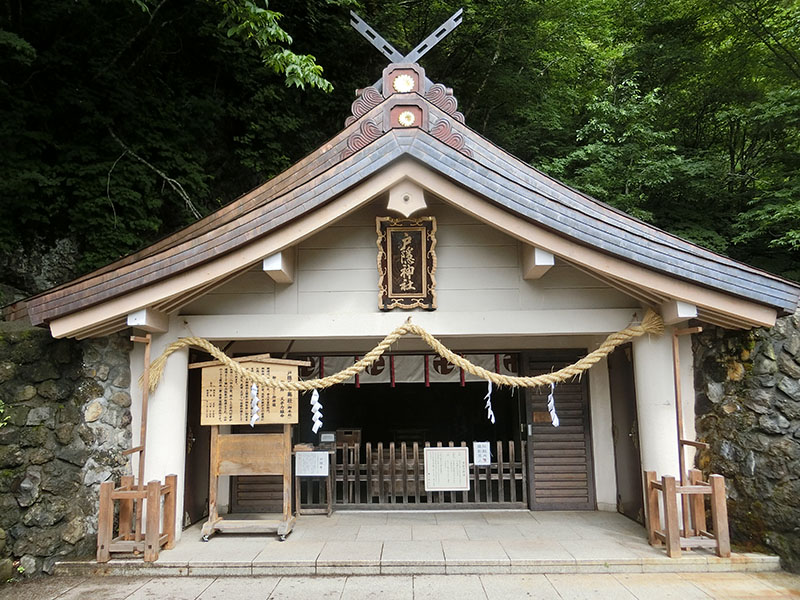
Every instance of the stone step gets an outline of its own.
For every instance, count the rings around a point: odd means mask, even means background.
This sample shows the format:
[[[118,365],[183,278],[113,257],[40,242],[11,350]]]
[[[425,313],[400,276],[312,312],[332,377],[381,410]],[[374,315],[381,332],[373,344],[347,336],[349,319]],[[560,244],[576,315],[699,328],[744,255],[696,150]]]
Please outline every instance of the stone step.
[[[753,553],[743,553],[724,558],[702,554],[689,554],[673,560],[665,556],[628,559],[591,559],[575,560],[545,559],[505,560],[469,559],[433,561],[393,560],[350,560],[344,556],[335,560],[257,561],[232,562],[223,560],[193,561],[172,561],[162,560],[147,564],[137,559],[115,559],[101,565],[92,560],[56,562],[54,574],[64,576],[244,576],[278,575],[282,576],[335,575],[395,575],[511,573],[515,574],[628,573],[735,572],[764,572],[781,570],[779,557]]]

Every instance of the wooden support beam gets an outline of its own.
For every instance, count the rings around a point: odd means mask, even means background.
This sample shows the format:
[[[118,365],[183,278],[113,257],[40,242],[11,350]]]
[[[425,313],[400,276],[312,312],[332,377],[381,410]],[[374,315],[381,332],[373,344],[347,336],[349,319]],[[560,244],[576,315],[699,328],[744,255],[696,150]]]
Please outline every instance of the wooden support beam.
[[[671,300],[661,304],[661,313],[663,320],[666,325],[671,325],[689,320],[698,316],[697,307],[694,305],[686,302],[675,300]]]
[[[167,314],[150,308],[145,308],[127,315],[127,326],[151,333],[163,333],[169,330],[169,318]]]
[[[295,271],[296,253],[295,248],[289,248],[268,256],[262,260],[262,265],[263,271],[273,279],[276,283],[283,284],[288,284],[293,283]]]
[[[547,273],[554,265],[554,255],[548,251],[526,244],[522,244],[523,278],[527,280],[534,280],[539,279]]]

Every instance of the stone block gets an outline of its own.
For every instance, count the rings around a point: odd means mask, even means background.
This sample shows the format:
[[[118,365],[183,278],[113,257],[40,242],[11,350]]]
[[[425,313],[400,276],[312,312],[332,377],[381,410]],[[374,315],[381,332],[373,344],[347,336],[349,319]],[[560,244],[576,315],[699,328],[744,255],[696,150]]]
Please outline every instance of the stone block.
[[[66,423],[57,426],[55,430],[55,435],[58,442],[63,445],[67,445],[72,441],[74,429],[74,425]]]
[[[0,559],[0,582],[5,582],[13,578],[15,574],[15,570],[13,566],[13,561],[9,558]]]
[[[91,454],[82,439],[76,439],[67,446],[61,448],[56,451],[56,456],[65,461],[78,466],[83,466],[89,458]]]
[[[777,373],[778,367],[775,359],[765,355],[759,355],[754,359],[752,373],[755,375],[764,375]],[[767,345],[767,347],[771,349],[771,345]]]
[[[38,394],[46,399],[60,401],[66,399],[71,393],[71,385],[62,379],[52,379],[40,383],[37,387]]]
[[[76,517],[68,522],[61,535],[62,540],[74,546],[79,541],[85,537],[87,533],[86,526],[83,519],[79,517]]]
[[[126,366],[121,366],[113,369],[108,377],[112,378],[112,384],[117,387],[124,388],[129,387],[130,383],[130,369]]]
[[[16,467],[21,465],[24,463],[23,454],[21,447],[15,444],[4,446],[0,446],[0,469],[6,469]]]
[[[102,399],[99,398],[94,400],[88,405],[84,411],[84,418],[87,423],[90,423],[96,421],[100,418],[103,413],[105,409],[102,402]]]
[[[16,391],[14,395],[13,401],[17,403],[27,401],[33,399],[37,395],[37,391],[35,387],[31,385],[24,385],[19,387]]]
[[[785,342],[784,341],[783,349],[787,352],[793,356],[796,356],[800,350],[800,333],[796,330],[794,330],[789,333]]]
[[[30,527],[51,527],[60,521],[67,513],[69,506],[65,499],[57,497],[49,497],[32,506],[23,516],[23,523]]]
[[[34,383],[40,383],[48,380],[61,378],[61,374],[59,368],[47,359],[40,360],[25,366],[20,369],[20,375],[27,381]]]
[[[31,506],[40,496],[40,491],[42,475],[41,468],[37,467],[32,467],[27,470],[22,478],[16,481],[12,485],[12,492],[17,501],[20,506],[25,507]]]
[[[800,379],[800,366],[788,352],[781,352],[778,356],[777,363],[780,371],[785,374],[795,379]]]
[[[29,427],[43,425],[53,428],[55,427],[55,416],[53,408],[50,406],[39,406],[30,410],[27,416],[26,422],[25,424]]]
[[[0,384],[5,383],[13,379],[16,374],[17,367],[14,363],[10,362],[2,362],[0,365]]]
[[[794,401],[800,401],[800,382],[789,377],[783,377],[778,383],[777,387]]]
[[[125,391],[118,391],[111,396],[110,400],[118,406],[123,407],[127,407],[131,406],[131,398],[129,393]]]

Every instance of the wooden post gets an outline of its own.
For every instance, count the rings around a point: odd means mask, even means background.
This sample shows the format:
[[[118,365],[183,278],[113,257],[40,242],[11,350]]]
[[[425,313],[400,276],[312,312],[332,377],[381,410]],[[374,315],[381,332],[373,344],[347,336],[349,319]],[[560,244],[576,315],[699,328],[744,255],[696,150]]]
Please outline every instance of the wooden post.
[[[99,495],[99,507],[97,541],[97,562],[107,562],[110,558],[110,551],[109,547],[113,536],[113,523],[114,511],[113,502],[111,496],[114,486],[113,482],[108,481],[101,483]]]
[[[130,498],[124,498],[119,501],[120,506],[119,513],[119,534],[122,539],[129,541],[133,524],[132,520],[134,512],[134,500]],[[122,489],[132,490],[134,487],[134,476],[122,476],[120,485]]]
[[[678,518],[678,511],[676,481],[673,476],[662,476],[662,489],[665,518],[665,525],[664,530],[667,555],[672,558],[676,558],[681,556],[680,533]]]
[[[712,491],[711,496],[711,502],[712,522],[714,530],[714,535],[717,541],[717,555],[721,557],[730,557],[731,552],[730,547],[730,538],[728,526],[727,508],[724,477],[720,475],[712,474],[709,479]]]
[[[145,540],[144,561],[149,562],[153,562],[158,559],[159,549],[159,543],[161,524],[161,512],[160,493],[161,485],[160,481],[154,480],[147,483],[147,508],[146,513]]]
[[[138,451],[139,455],[138,476],[138,491],[144,492],[143,482],[144,478],[146,447],[146,439],[149,393],[149,385],[151,342],[152,336],[148,332],[144,337],[138,336],[132,336],[131,341],[145,343],[144,356],[144,361],[142,395],[141,417],[141,421]],[[135,537],[136,542],[141,541],[142,521],[142,502],[140,499],[136,504],[135,527],[134,525]]]
[[[166,477],[166,484],[167,490],[164,501],[163,529],[167,537],[166,549],[174,548],[175,542],[176,514],[177,486],[177,475],[171,474]]]
[[[691,494],[692,511],[692,519],[691,524],[693,531],[693,535],[697,536],[707,529],[706,524],[704,494]],[[703,485],[703,480],[702,471],[692,468],[689,472],[689,481],[690,485]]]
[[[655,532],[660,529],[661,523],[657,490],[651,485],[657,480],[657,475],[655,471],[645,471],[645,482],[647,517],[648,542],[653,546],[660,545],[660,540],[656,537]]]
[[[693,327],[673,331],[672,337],[674,378],[676,409],[677,431],[677,438],[679,457],[679,480],[682,486],[687,484],[687,474],[685,462],[682,399],[680,375],[679,340],[679,336],[702,332],[702,327]],[[684,531],[684,536],[688,538],[691,534],[690,515],[690,499],[687,495],[681,494],[681,503]]]
[[[282,507],[283,513],[283,521],[288,525],[292,517],[292,508],[291,503],[292,489],[291,480],[292,466],[291,462],[292,458],[291,445],[291,425],[283,424],[284,442],[284,466],[282,478],[283,482],[283,503]]]

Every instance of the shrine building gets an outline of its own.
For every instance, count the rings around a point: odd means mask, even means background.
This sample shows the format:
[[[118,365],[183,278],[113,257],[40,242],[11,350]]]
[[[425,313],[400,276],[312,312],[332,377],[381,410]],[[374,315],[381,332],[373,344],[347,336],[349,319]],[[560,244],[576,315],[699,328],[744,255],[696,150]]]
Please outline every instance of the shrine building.
[[[262,355],[304,362],[299,374],[304,379],[327,377],[353,364],[408,318],[472,364],[507,377],[555,372],[597,349],[609,335],[640,323],[649,309],[664,319],[664,335],[640,334],[579,376],[544,387],[494,386],[437,355],[418,335],[403,336],[365,372],[319,392],[321,418],[312,413],[309,393],[297,394],[292,443],[328,447],[333,451],[331,478],[333,509],[519,508],[533,510],[618,511],[642,521],[642,470],[679,473],[678,438],[694,441],[694,391],[691,335],[675,335],[708,324],[736,330],[771,325],[798,307],[798,285],[705,249],[634,218],[560,182],[511,155],[469,127],[450,87],[430,80],[414,52],[404,57],[389,47],[390,62],[377,83],[358,91],[341,132],[289,169],[208,216],[130,256],[26,301],[32,324],[49,328],[54,337],[83,339],[127,331],[134,335],[151,334],[150,358],[156,358],[172,343],[188,337],[208,340],[230,357]],[[209,497],[209,427],[201,424],[201,370],[192,365],[213,360],[207,353],[184,346],[172,354],[148,403],[145,481],[178,474],[177,525],[203,520]],[[419,470],[424,447],[468,446],[470,478],[469,491],[425,491]],[[280,503],[280,484],[272,477],[222,476],[217,490],[220,512],[264,512]],[[145,365],[145,344],[135,344],[130,357],[134,445],[142,422],[140,377]],[[318,492],[308,485],[300,501],[315,504]],[[247,432],[251,426],[223,424],[220,431]],[[676,396],[682,401],[682,424],[676,418]],[[273,425],[256,424],[252,431],[268,431]]]

